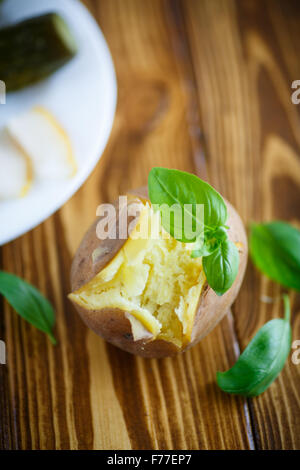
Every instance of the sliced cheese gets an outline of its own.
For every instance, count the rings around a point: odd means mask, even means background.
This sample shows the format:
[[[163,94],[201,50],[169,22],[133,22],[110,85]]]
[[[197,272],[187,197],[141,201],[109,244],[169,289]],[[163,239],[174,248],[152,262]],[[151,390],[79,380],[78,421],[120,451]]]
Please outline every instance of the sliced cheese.
[[[6,130],[1,130],[0,133],[0,200],[13,199],[11,198],[23,197],[28,191],[32,183],[32,167],[31,162],[26,153],[22,151],[10,137]]]
[[[45,109],[41,107],[36,107],[12,119],[7,126],[8,133],[31,159],[33,164],[34,176],[39,179],[62,179],[71,177],[76,173],[77,167],[69,137],[53,115]]]

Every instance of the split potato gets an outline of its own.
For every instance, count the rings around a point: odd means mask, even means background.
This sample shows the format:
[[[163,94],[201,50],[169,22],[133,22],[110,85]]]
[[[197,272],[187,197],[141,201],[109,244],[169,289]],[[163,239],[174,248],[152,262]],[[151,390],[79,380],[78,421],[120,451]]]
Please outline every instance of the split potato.
[[[238,292],[244,275],[247,261],[247,240],[243,224],[235,209],[226,201],[228,213],[229,238],[236,243],[239,251],[240,259],[238,275],[230,289],[220,297],[208,286],[200,258],[190,258],[192,244],[185,244],[175,240],[159,226],[159,212],[154,212],[148,199],[147,190],[143,188],[127,195],[127,205],[120,209],[119,202],[115,204],[117,218],[111,229],[116,233],[117,239],[108,238],[100,240],[97,235],[97,227],[101,218],[96,220],[85,235],[75,255],[71,270],[71,284],[72,292],[69,297],[85,323],[100,336],[107,341],[128,352],[146,357],[159,357],[170,356],[183,351],[194,345],[210,332],[228,311]],[[142,227],[158,227],[157,237],[139,237]],[[120,234],[120,219],[125,215],[127,219],[129,236],[123,239]],[[131,216],[131,207],[138,207],[136,214]],[[148,224],[143,225],[146,220]]]

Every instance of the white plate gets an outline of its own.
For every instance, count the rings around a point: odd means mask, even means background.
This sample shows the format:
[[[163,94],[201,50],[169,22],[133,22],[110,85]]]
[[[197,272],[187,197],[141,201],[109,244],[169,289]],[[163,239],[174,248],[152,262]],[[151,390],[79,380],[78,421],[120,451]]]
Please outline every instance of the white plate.
[[[113,64],[106,42],[95,20],[84,6],[77,0],[6,0],[1,8],[4,22],[16,21],[48,11],[56,11],[63,16],[75,35],[79,49],[76,57],[49,78],[22,91],[6,94],[6,104],[0,104],[0,129],[12,116],[40,104],[52,112],[70,136],[79,169],[74,178],[60,182],[39,184],[35,183],[27,196],[22,199],[0,202],[0,245],[12,240],[36,226],[48,217],[66,202],[83,183],[96,165],[106,145],[112,126],[116,105],[117,87]]]

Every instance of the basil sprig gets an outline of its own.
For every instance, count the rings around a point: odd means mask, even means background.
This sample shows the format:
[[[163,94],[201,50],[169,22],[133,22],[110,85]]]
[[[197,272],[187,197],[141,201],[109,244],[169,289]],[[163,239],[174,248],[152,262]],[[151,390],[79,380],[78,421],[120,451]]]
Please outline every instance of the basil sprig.
[[[271,279],[289,288],[293,288],[300,291],[300,231],[286,222],[280,221],[273,221],[273,222],[258,224],[252,224],[250,236],[250,254],[255,265],[266,275]]]
[[[211,254],[203,258],[203,266],[207,279],[210,279],[209,285],[219,296],[224,294],[231,286],[238,273],[239,261],[239,256],[238,251],[234,243],[227,238],[220,244],[220,247]]]
[[[239,263],[239,255],[236,246],[228,239],[226,222],[228,217],[226,205],[221,195],[209,184],[192,174],[177,170],[155,167],[150,171],[148,181],[149,198],[153,206],[160,209],[162,225],[167,232],[179,241],[187,243],[195,242],[191,255],[193,257],[203,257],[203,267],[209,286],[219,295],[223,295],[232,285],[237,275]],[[167,209],[176,206],[177,211],[172,220]],[[202,204],[204,208],[203,218],[198,216],[197,209]],[[185,225],[194,229],[187,231]]]
[[[0,271],[0,292],[7,300],[20,316],[40,330],[47,334],[53,344],[56,344],[56,340],[53,335],[52,331],[55,321],[55,316],[54,311],[50,303],[35,287],[13,274],[4,271]]]
[[[223,241],[227,240],[227,233],[225,227],[221,226],[216,229],[217,230],[211,231],[213,230],[204,231],[203,236],[200,236],[196,241],[193,249],[191,255],[192,258],[205,257],[210,255],[220,248]]]
[[[225,372],[217,372],[217,384],[224,392],[246,396],[255,396],[259,395],[265,391],[277,377],[281,371],[290,352],[291,346],[290,305],[288,296],[284,295],[285,314],[283,319],[275,319],[268,322],[261,328],[240,356],[238,360],[232,368]]]

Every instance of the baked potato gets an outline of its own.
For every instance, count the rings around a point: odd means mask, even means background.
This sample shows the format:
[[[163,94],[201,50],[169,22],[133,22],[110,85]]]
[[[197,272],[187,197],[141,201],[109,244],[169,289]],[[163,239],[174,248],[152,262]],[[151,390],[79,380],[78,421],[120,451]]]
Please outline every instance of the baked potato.
[[[171,356],[184,351],[194,345],[210,332],[228,311],[238,292],[243,278],[247,261],[247,240],[243,224],[235,209],[226,201],[228,212],[228,236],[238,247],[240,258],[238,275],[230,289],[220,297],[208,286],[202,265],[202,258],[191,258],[191,244],[178,242],[160,228],[158,237],[141,239],[137,236],[146,217],[150,219],[152,225],[156,224],[159,213],[153,211],[148,196],[147,189],[143,188],[127,195],[127,206],[120,208],[119,202],[115,203],[117,218],[110,229],[115,231],[116,239],[108,238],[100,241],[97,235],[97,226],[101,218],[95,221],[85,235],[75,255],[71,270],[71,286],[72,292],[69,297],[85,323],[102,338],[128,352],[146,357],[157,357]],[[120,217],[125,215],[127,219],[130,234],[123,239],[120,235]],[[130,206],[140,208],[135,215],[131,215]]]

